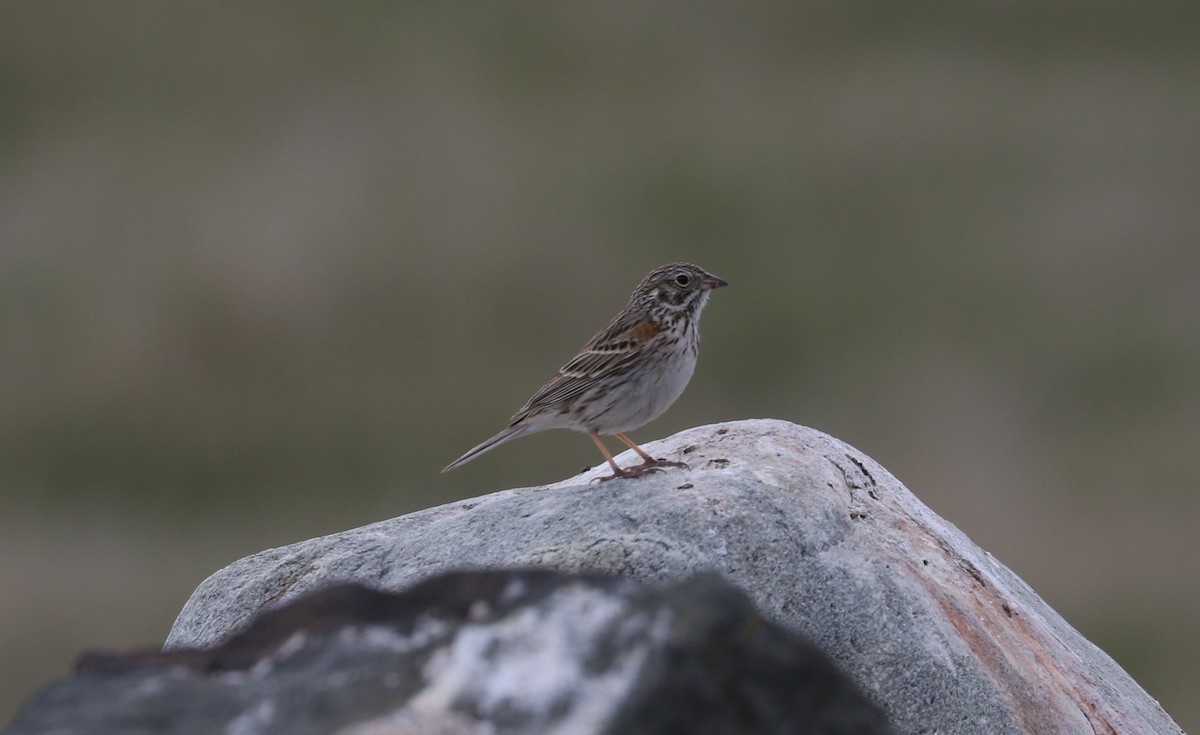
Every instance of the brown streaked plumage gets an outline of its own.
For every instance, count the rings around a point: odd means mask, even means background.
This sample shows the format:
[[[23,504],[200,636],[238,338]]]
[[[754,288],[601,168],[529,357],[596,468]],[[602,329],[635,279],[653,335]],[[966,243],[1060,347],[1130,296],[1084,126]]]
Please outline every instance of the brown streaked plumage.
[[[698,321],[712,290],[728,283],[690,263],[675,263],[659,267],[646,276],[634,291],[626,308],[604,327],[513,416],[507,428],[472,449],[443,469],[443,473],[517,437],[559,427],[589,433],[615,473],[605,478],[634,477],[664,466],[686,466],[651,457],[624,434],[660,416],[681,394],[694,371],[699,341]],[[612,435],[635,451],[644,461],[638,465],[622,470],[600,439],[601,434]]]

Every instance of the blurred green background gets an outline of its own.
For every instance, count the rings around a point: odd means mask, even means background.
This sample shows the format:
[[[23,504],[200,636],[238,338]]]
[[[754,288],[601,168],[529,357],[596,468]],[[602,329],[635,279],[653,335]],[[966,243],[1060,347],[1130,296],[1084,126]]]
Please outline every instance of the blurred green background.
[[[67,672],[80,648],[158,645],[193,587],[222,565],[256,551],[493,490],[558,480],[601,459],[586,437],[561,431],[515,442],[447,476],[437,470],[493,431],[622,304],[650,267],[689,259],[730,281],[705,312],[702,358],[690,389],[666,417],[632,435],[644,442],[696,424],[752,417],[784,418],[832,433],[879,460],[934,508],[1026,579],[1077,628],[1116,658],[1187,729],[1200,730],[1200,493],[1200,3],[1100,3],[591,3],[587,4],[20,2],[0,6],[0,650],[0,723],[35,689]]]

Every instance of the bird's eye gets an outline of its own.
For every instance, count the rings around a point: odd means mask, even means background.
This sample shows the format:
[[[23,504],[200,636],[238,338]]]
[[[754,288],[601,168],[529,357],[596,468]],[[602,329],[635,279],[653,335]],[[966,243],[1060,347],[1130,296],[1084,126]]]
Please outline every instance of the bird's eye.
[[[674,279],[677,284],[682,287],[686,287],[690,284],[692,280],[690,276],[686,274],[678,274]]]

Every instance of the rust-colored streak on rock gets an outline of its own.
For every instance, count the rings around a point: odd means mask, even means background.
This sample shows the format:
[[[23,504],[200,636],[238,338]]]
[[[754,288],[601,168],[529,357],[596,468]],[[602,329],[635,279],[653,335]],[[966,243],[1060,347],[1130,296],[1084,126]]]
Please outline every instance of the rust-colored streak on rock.
[[[1010,692],[1024,729],[1031,733],[1057,731],[1066,722],[1083,716],[1095,734],[1110,735],[1132,731],[1133,723],[1112,723],[1114,713],[1107,713],[1087,691],[1096,691],[1096,681],[1079,682],[1079,662],[1065,660],[1074,656],[1045,628],[1007,594],[1004,580],[990,577],[976,564],[955,551],[947,540],[918,520],[908,515],[911,525],[897,527],[913,543],[929,547],[920,558],[931,559],[936,550],[941,552],[942,563],[906,565],[914,579],[940,608],[945,619],[997,686]],[[1030,671],[1044,672],[1045,678],[1037,682],[1028,677]]]

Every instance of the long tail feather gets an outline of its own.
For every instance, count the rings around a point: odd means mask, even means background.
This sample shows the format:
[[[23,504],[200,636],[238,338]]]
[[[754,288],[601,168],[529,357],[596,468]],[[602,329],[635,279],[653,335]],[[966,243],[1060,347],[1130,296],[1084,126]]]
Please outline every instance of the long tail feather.
[[[478,456],[502,444],[536,430],[528,424],[523,424],[514,426],[510,426],[476,446],[442,469],[443,473],[455,468],[472,460]]]

